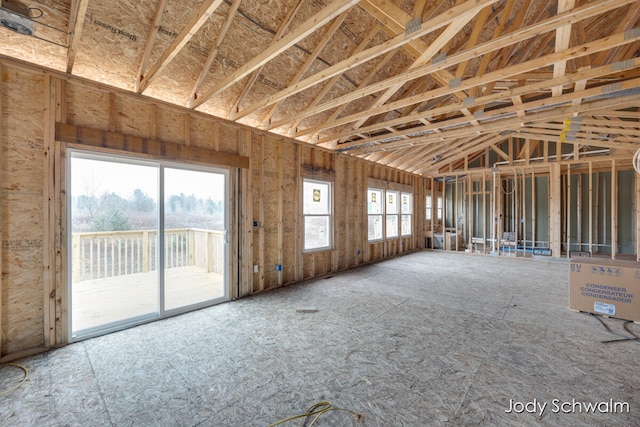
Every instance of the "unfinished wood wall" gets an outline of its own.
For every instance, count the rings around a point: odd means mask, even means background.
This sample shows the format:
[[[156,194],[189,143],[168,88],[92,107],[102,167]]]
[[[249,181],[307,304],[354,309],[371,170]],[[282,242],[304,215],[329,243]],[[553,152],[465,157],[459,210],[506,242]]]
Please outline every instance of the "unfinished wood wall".
[[[1,183],[0,236],[2,240],[0,295],[1,360],[32,353],[67,342],[67,308],[65,162],[67,146],[111,152],[133,145],[140,155],[170,159],[180,147],[188,147],[201,165],[205,157],[210,164],[229,168],[232,183],[231,220],[231,297],[235,298],[422,248],[422,220],[417,210],[422,204],[422,180],[414,175],[334,153],[151,99],[21,63],[8,60],[0,63],[2,75],[0,90],[2,147],[0,151]],[[367,241],[366,188],[370,178],[414,187],[413,236],[370,245]],[[303,176],[333,181],[334,250],[304,253],[301,197]],[[153,141],[173,147],[170,153],[153,152]],[[83,145],[82,136],[91,134],[93,146]],[[248,158],[248,169],[241,165],[241,158]]]
[[[612,158],[608,156],[523,167],[506,167],[498,169],[494,175],[491,171],[467,171],[426,179],[425,185],[429,188],[438,184],[436,180],[449,182],[441,191],[445,198],[444,227],[463,234],[465,244],[457,250],[470,249],[498,250],[492,244],[495,235],[496,240],[504,239],[505,233],[514,233],[518,246],[525,249],[549,248],[553,257],[567,257],[579,253],[615,259],[640,259],[638,224],[640,220],[638,174],[633,170],[629,156],[621,155]],[[496,242],[497,248],[505,242]],[[460,224],[455,218],[462,219]]]

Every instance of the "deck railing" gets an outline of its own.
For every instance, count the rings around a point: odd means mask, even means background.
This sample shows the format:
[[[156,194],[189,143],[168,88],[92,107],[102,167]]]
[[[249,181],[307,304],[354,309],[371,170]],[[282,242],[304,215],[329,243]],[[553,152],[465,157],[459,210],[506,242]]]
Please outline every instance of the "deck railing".
[[[73,254],[72,269],[74,282],[139,273],[157,270],[157,231],[153,230],[72,233]],[[196,266],[218,274],[224,274],[224,232],[190,228],[165,230],[164,239],[165,245],[164,262],[165,268],[171,268],[187,266]]]

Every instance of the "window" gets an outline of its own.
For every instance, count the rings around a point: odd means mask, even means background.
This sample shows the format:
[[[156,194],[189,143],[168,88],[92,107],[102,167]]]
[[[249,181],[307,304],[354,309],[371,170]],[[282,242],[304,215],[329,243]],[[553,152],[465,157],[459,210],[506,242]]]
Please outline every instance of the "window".
[[[437,197],[437,218],[438,220],[442,220],[442,197]]]
[[[329,182],[307,179],[303,179],[303,204],[304,226],[304,250],[330,249],[332,244],[331,234],[332,226],[331,183]]]
[[[368,201],[368,240],[379,240],[383,238],[383,226],[382,228],[383,210],[382,206],[383,200],[383,190],[379,189],[368,189],[367,199]]]
[[[401,236],[407,236],[411,235],[412,231],[412,194],[403,192],[401,195]]]
[[[398,223],[398,193],[394,191],[387,191],[386,220],[387,238],[391,238],[399,236]]]
[[[367,192],[368,236],[368,241],[373,241],[404,236],[410,236],[412,232],[412,193],[393,190],[387,190],[376,188],[369,188]]]
[[[431,221],[432,219],[433,206],[432,205],[432,196],[428,195],[425,202],[426,208],[425,217],[427,221]]]

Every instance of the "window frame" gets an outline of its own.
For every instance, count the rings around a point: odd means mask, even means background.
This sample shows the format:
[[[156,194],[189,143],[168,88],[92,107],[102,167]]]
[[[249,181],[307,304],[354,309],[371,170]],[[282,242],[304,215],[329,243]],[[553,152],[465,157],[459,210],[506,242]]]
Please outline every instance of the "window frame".
[[[367,243],[376,243],[406,238],[411,238],[414,234],[414,190],[413,186],[396,183],[392,183],[372,178],[369,178],[366,191],[367,209]],[[370,195],[372,191],[380,192],[383,201],[380,205],[381,213],[372,213],[370,207]],[[371,229],[371,221],[373,217],[381,218],[382,228],[381,238],[371,238],[369,232]],[[409,196],[410,212],[403,212],[402,207],[402,196]],[[409,217],[409,224],[410,232],[407,234],[403,234],[403,217]],[[395,234],[389,236],[389,219],[395,217]],[[395,206],[395,212],[389,212],[390,201],[389,196],[392,195],[395,199],[391,206]]]
[[[400,217],[399,232],[401,238],[410,237],[413,235],[413,193],[403,191],[399,193],[400,195],[400,206],[399,213]],[[405,234],[403,230],[404,218],[409,216],[409,233]],[[403,211],[404,197],[408,197],[409,211],[407,212]]]
[[[334,249],[334,199],[333,190],[334,180],[315,177],[303,176],[302,179],[301,191],[302,195],[302,210],[301,208],[303,229],[302,248],[303,253],[309,253],[325,251],[330,251]],[[316,183],[320,185],[326,185],[328,188],[328,213],[319,214],[309,213],[305,213],[305,183]],[[307,217],[328,218],[328,245],[309,248],[306,247],[307,225]]]
[[[372,187],[368,187],[367,190],[367,236],[367,242],[379,242],[385,239],[385,207],[384,196],[385,192],[383,188]],[[376,238],[371,238],[369,233],[371,229],[371,221],[372,217],[379,218],[381,226],[380,237]],[[371,203],[380,203],[380,208],[379,212],[371,212]],[[374,201],[376,202],[370,200],[371,193],[380,194],[380,201]]]

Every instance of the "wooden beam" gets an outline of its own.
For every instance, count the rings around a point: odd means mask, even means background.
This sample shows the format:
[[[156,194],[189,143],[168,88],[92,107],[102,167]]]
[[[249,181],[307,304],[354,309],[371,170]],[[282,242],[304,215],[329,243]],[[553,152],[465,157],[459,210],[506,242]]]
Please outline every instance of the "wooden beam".
[[[298,42],[302,40],[326,24],[334,18],[352,7],[360,1],[354,0],[343,1],[335,0],[329,5],[324,8],[319,12],[300,25],[294,30],[270,46],[260,54],[242,66],[233,73],[225,78],[214,87],[206,92],[201,96],[196,96],[193,105],[194,108],[198,107],[216,95],[233,85],[283,52]],[[240,113],[237,118],[244,117]]]
[[[218,7],[222,4],[223,0],[204,0],[198,12],[190,19],[177,37],[148,71],[144,73],[140,79],[140,83],[138,92],[141,93],[145,91],[151,83],[175,58],[205,23],[213,14]]]
[[[330,90],[334,88],[334,87],[344,74],[338,74],[331,78],[318,93],[306,108],[311,108],[318,104]],[[355,55],[364,50],[371,41],[377,35],[380,30],[378,26],[374,25],[365,35],[359,44],[350,55],[351,56]],[[373,70],[377,70],[380,64],[386,64],[396,52],[389,52]],[[290,129],[291,133],[295,132],[301,120],[294,120],[290,125]],[[342,110],[347,105],[343,105],[332,114],[332,117],[337,117]],[[373,76],[373,72],[363,80],[369,81]],[[267,129],[272,129],[272,127],[268,125]]]
[[[561,193],[561,186],[560,163],[552,163],[550,167],[549,184],[550,188],[549,199],[549,237],[550,241],[549,242],[553,257],[560,258],[561,256],[561,204],[562,200]]]
[[[364,51],[359,55],[350,57],[331,66],[326,69],[307,78],[294,85],[251,105],[239,113],[237,117],[243,117],[269,105],[307,89],[329,79],[334,76],[345,72],[372,59],[405,45],[425,35],[443,27],[470,13],[475,14],[480,9],[499,0],[469,0],[463,4],[452,8],[437,17],[422,24],[420,30],[408,34],[402,33],[387,41]],[[370,93],[374,93],[387,88],[380,88]],[[616,0],[620,1],[631,1],[629,0]],[[361,97],[357,95],[354,99]]]
[[[240,5],[241,0],[233,0],[227,15],[223,24],[217,35],[216,40],[202,68],[186,103],[187,107],[191,107],[195,99],[197,92],[200,88],[209,74],[210,69],[217,56],[218,52]]]
[[[257,80],[264,66],[262,66],[254,71],[249,80],[232,106],[229,110],[227,117],[232,120],[234,119],[238,111],[238,107],[249,92]],[[284,20],[280,24],[271,44],[273,44],[282,38],[282,37],[288,29],[291,22],[303,3],[303,0],[298,0],[296,6],[290,10]]]
[[[91,147],[100,151],[113,152],[124,152],[147,158],[182,161],[187,163],[210,166],[216,165],[249,169],[249,157],[223,152],[219,152],[199,147],[166,142],[119,133],[61,123],[55,123],[55,135],[57,140],[82,148]]]
[[[296,72],[295,76],[288,82],[287,86],[294,84],[301,80],[304,75],[317,59],[321,52],[342,24],[349,12],[348,10],[341,13],[334,21],[330,27],[303,64]],[[283,101],[279,101],[273,104],[271,109],[262,120],[263,122],[268,123]]]
[[[71,7],[71,11],[69,21],[69,31],[70,29],[67,52],[66,72],[71,73],[72,72],[79,43],[84,24],[86,12],[89,0],[72,0]]]
[[[448,25],[446,29],[432,42],[426,50],[422,52],[418,58],[409,66],[408,70],[414,69],[431,61],[436,54],[470,21],[476,16],[473,14],[468,14],[455,21]],[[386,103],[406,82],[398,82],[398,83],[386,89],[375,101],[370,108],[376,108]],[[363,116],[354,123],[352,129],[358,129],[370,116]],[[482,10],[489,9],[488,7]]]
[[[160,26],[160,22],[166,6],[167,0],[160,0],[156,7],[156,12],[148,34],[143,55],[139,65],[134,86],[134,92],[140,92],[140,84],[144,71],[147,67],[155,41]]]
[[[556,29],[555,44],[555,52],[567,49],[569,45],[571,33],[571,23],[561,26]],[[554,78],[560,77],[565,74],[566,66],[566,60],[561,60],[553,63],[553,74]],[[575,0],[558,0],[558,13],[561,13],[573,9],[575,5]],[[557,96],[562,94],[562,86],[557,86],[552,88],[552,96]]]
[[[333,99],[315,107],[290,116],[281,123],[271,124],[275,127],[285,125],[287,121],[305,118],[388,88],[402,81],[407,81],[433,73],[459,63],[502,48],[506,45],[537,36],[540,31],[549,31],[562,22],[588,18],[607,11],[605,7],[620,6],[633,0],[613,0],[613,2],[604,4],[600,3],[595,4],[591,3],[540,22],[519,30],[515,33],[496,38],[472,49],[457,53],[443,61],[432,64],[427,64],[368,86],[364,88]],[[454,89],[447,87],[434,90],[431,94],[438,96],[454,93],[494,80],[498,80],[510,75],[512,76],[546,66],[549,62],[580,57],[605,49],[607,37],[599,40],[600,44],[596,50],[593,43],[587,44],[551,54],[509,67],[510,72],[501,75],[499,70],[484,76],[479,76],[463,81],[461,85]],[[424,101],[424,93],[416,96],[385,105],[376,109],[376,114]],[[638,37],[633,37],[633,33],[629,33],[630,41],[623,40],[626,33],[620,33],[615,36],[618,43],[624,44],[634,42]],[[276,97],[283,95],[289,96],[291,91],[297,91],[298,85],[273,96],[264,102],[268,104]],[[349,119],[356,120],[360,117],[354,114]],[[322,75],[311,76],[322,79]]]
[[[606,108],[611,104],[617,103],[622,108],[630,104],[637,104],[639,101],[633,95],[622,99],[604,100],[591,102],[591,108]],[[548,111],[536,114],[538,119],[544,116],[552,117],[555,113],[559,117],[566,117],[566,113],[571,113],[572,107],[566,107],[558,111]],[[456,129],[450,131],[446,131],[441,134],[449,138],[464,137],[467,133],[467,131]],[[476,151],[481,148],[474,145],[456,154],[456,158],[470,153]],[[494,131],[499,131],[505,129],[509,129],[513,127],[514,123],[503,123],[499,126],[496,122]],[[430,145],[428,144],[442,143],[440,137],[421,141],[420,144]],[[498,141],[507,137],[499,135],[494,136]],[[396,148],[388,145],[396,145],[393,143],[388,143],[386,149]],[[365,148],[364,150],[356,150],[355,153],[368,152]],[[547,161],[546,156],[547,145],[545,141],[545,162]],[[539,135],[536,135],[536,138],[541,139]],[[537,118],[532,116],[529,120]],[[507,122],[514,119],[506,119]],[[415,140],[413,144],[419,144]],[[563,109],[565,112],[561,113]]]
[[[538,58],[493,72],[481,77],[473,77],[461,82],[459,87],[470,88],[497,79],[502,75],[517,75],[521,70],[532,69],[543,65],[553,58],[566,57],[577,57],[594,51],[607,50],[609,45],[632,42],[625,40],[625,33],[591,42],[586,45],[551,54],[546,57]],[[495,94],[487,95],[469,102],[466,106],[481,106],[490,102],[509,99],[517,95],[523,95],[533,90],[542,90],[558,83],[573,82],[593,76],[604,75],[611,70],[611,65],[606,65],[550,80],[533,83],[527,86],[514,88]],[[420,102],[424,102],[431,99],[437,99],[448,94],[457,89],[445,88],[438,88],[384,105],[366,112],[356,113],[338,119],[327,125],[333,127],[349,123],[369,114],[380,114]],[[456,112],[464,103],[457,102],[443,107],[418,113],[398,119],[394,119],[374,124],[360,129],[361,132],[369,132],[389,126],[394,126],[434,115],[452,113]],[[576,99],[594,94],[594,87],[587,91],[570,93],[554,98],[545,98],[544,103],[551,104],[562,99]],[[318,141],[319,144],[334,142],[343,137],[351,135],[351,131],[344,131]],[[621,66],[634,68],[640,66],[640,59],[636,58],[627,62],[621,63]],[[311,132],[327,131],[314,127],[296,133],[296,138]],[[515,111],[522,110],[523,104],[506,108]],[[620,83],[628,88],[632,88],[627,81]],[[498,110],[491,110],[492,115]],[[499,110],[505,113],[505,108]],[[462,118],[466,122],[469,118]],[[434,124],[431,128],[438,127]],[[332,144],[327,146],[333,148]]]
[[[637,25],[638,20],[640,20],[640,7],[636,6],[637,7],[631,7],[629,11],[619,23],[612,33],[617,33],[629,30],[633,28]],[[595,56],[593,63],[596,64],[607,64],[616,60],[619,56],[622,50],[622,47],[615,47],[608,51],[604,51]]]
[[[533,101],[517,106],[512,106],[494,110],[489,114],[485,114],[483,118],[487,122],[481,126],[473,128],[473,132],[482,132],[488,128],[496,129],[494,125],[508,123],[519,128],[524,123],[532,121],[532,117],[544,117],[535,112],[529,113],[525,118],[513,116],[518,110],[537,109],[555,104],[557,108],[547,109],[547,113],[566,108],[565,104],[583,94],[568,93],[551,100],[545,99]],[[413,136],[404,140],[404,144],[408,144],[425,139],[442,138],[440,134],[436,134],[435,130],[438,129],[443,132],[452,127],[469,126],[470,120],[466,117],[458,117],[452,119],[399,131],[394,134],[385,134],[341,144],[337,147],[343,150],[374,143],[384,143],[384,147],[392,147],[394,143],[384,142],[390,138],[397,139]],[[602,105],[591,102],[582,104],[578,106],[570,106],[571,115],[575,112],[585,113],[594,105]],[[620,86],[624,88],[632,88],[640,85],[640,78],[624,82]],[[590,96],[596,96],[602,93],[602,88],[593,88],[583,91]],[[320,141],[320,145],[331,147],[332,145]],[[491,122],[494,117],[503,119]],[[550,117],[556,117],[553,113]],[[506,128],[500,130],[512,130]]]
[[[612,158],[611,165],[611,206],[611,220],[610,227],[611,237],[611,258],[616,260],[618,241],[618,190],[617,177],[616,160]]]

